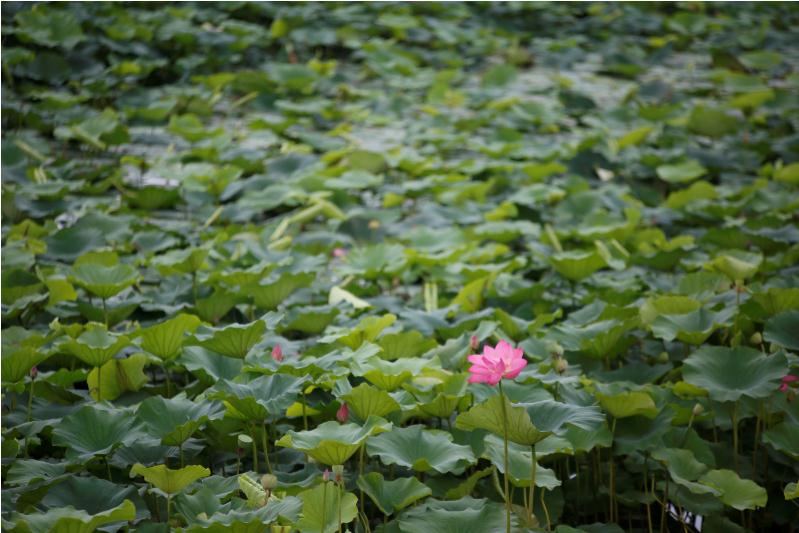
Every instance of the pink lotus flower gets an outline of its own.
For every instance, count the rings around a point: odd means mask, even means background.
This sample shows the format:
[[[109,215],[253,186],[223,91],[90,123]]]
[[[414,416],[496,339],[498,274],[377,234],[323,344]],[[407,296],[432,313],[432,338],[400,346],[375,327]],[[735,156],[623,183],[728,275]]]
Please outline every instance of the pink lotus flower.
[[[474,354],[467,357],[472,366],[468,369],[471,374],[468,381],[472,383],[486,383],[492,386],[498,384],[503,378],[514,379],[527,364],[523,354],[523,349],[515,348],[505,341],[501,341],[494,347],[484,346],[482,355]]]
[[[271,355],[274,360],[278,362],[282,362],[283,360],[283,355],[281,346],[278,343],[272,350]]]
[[[781,379],[781,384],[779,388],[780,392],[788,392],[790,387],[789,386],[790,383],[794,382],[799,380],[799,376],[797,376],[792,374],[788,374]]]
[[[336,417],[339,422],[344,423],[348,420],[349,411],[346,403],[342,403],[339,409],[337,410]]]
[[[332,253],[333,257],[339,258],[343,257],[347,255],[347,251],[345,248],[337,247],[333,249]]]

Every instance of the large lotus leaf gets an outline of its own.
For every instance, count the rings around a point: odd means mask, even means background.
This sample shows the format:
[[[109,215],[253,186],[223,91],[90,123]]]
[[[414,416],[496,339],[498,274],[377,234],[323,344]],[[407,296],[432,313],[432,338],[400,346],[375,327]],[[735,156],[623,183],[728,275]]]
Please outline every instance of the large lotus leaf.
[[[197,513],[190,521],[191,525],[183,529],[186,533],[226,533],[232,531],[239,533],[263,533],[266,527],[279,521],[293,523],[297,522],[302,504],[301,500],[293,496],[287,496],[281,499],[272,499],[267,506],[256,509],[239,509],[235,510],[221,509],[206,518],[201,514],[210,509],[199,507]],[[186,494],[181,494],[178,498],[185,498]]]
[[[207,248],[186,248],[173,250],[158,256],[152,259],[151,264],[158,268],[159,272],[164,275],[169,275],[174,273],[193,274],[202,269],[209,251]]]
[[[208,398],[224,400],[229,412],[247,421],[262,421],[269,415],[283,412],[296,401],[296,397],[301,391],[303,380],[286,374],[275,374],[273,375],[264,375],[246,383],[238,383],[226,380],[219,381],[208,394]]]
[[[71,506],[55,508],[43,513],[14,516],[14,527],[8,531],[19,533],[92,533],[102,526],[116,522],[133,521],[136,516],[136,508],[132,501],[124,500],[119,506],[93,515],[83,510],[77,510]]]
[[[708,468],[704,463],[699,462],[691,451],[687,449],[667,448],[660,448],[652,452],[652,458],[665,464],[672,478],[676,483],[685,487],[694,494],[704,494],[708,493],[717,496],[721,494],[721,492],[707,485],[697,482],[702,475],[707,472]]]
[[[763,336],[765,340],[787,348],[794,351],[799,351],[799,310],[793,310],[780,313],[774,316],[766,322]]]
[[[125,500],[129,499],[138,504],[143,504],[137,493],[137,488],[133,485],[120,485],[107,480],[91,476],[70,476],[61,482],[50,488],[40,503],[49,508],[64,507],[71,506],[77,509],[93,514],[101,513],[118,506]],[[148,512],[142,510],[143,514]]]
[[[680,184],[690,182],[706,174],[708,170],[694,159],[689,159],[678,163],[661,165],[656,168],[656,172],[659,178],[670,183]]]
[[[735,311],[731,308],[715,312],[702,308],[682,314],[660,314],[651,322],[649,326],[653,334],[657,337],[667,341],[677,339],[690,344],[698,345],[704,342],[715,330],[728,324],[730,316]]]
[[[311,335],[320,334],[335,318],[340,313],[337,308],[329,306],[312,306],[314,307],[294,308],[292,311],[292,316],[285,329],[299,331],[303,333]]]
[[[465,413],[460,414],[456,420],[456,427],[463,430],[470,431],[477,429],[486,430],[499,436],[503,436],[505,431],[502,403],[504,402],[507,419],[507,434],[510,441],[525,445],[533,445],[550,435],[550,431],[542,431],[533,424],[525,407],[513,405],[505,396],[495,395],[490,397],[484,402],[474,406]]]
[[[775,288],[773,287],[763,292],[754,292],[751,299],[760,306],[768,317],[787,311],[799,309],[799,287],[793,288]]]
[[[368,436],[391,430],[392,424],[378,417],[370,417],[363,426],[351,423],[345,424],[340,424],[334,421],[322,423],[313,430],[296,432],[291,430],[275,443],[279,446],[288,447],[301,451],[320,462],[327,465],[340,465],[345,463],[361,446]]]
[[[749,479],[741,479],[734,471],[722,469],[709,471],[700,478],[699,482],[708,486],[720,492],[720,497],[724,504],[739,510],[755,509],[759,507],[765,507],[767,500],[767,493],[765,489]]]
[[[406,263],[406,259],[404,247],[398,244],[379,244],[371,246],[358,248],[351,250],[346,258],[347,262],[346,267],[342,269],[348,274],[359,274],[364,276],[368,279],[374,279],[380,276],[381,273],[395,273],[402,269]]]
[[[378,456],[385,465],[395,464],[423,472],[434,470],[440,473],[452,472],[456,474],[462,473],[466,467],[477,462],[470,447],[452,443],[452,437],[449,433],[426,430],[423,425],[416,425],[404,428],[396,428],[386,433],[370,438],[367,442],[367,453],[371,456]]]
[[[120,410],[111,410],[91,405],[87,405],[63,418],[55,427],[53,431],[53,445],[67,448],[65,454],[68,459],[82,461],[88,461],[96,455],[106,455],[125,442],[136,437],[133,431],[135,419],[130,413]]]
[[[185,442],[200,427],[209,420],[222,418],[224,411],[222,405],[215,402],[194,402],[181,394],[169,399],[158,396],[151,397],[140,403],[136,413],[137,417],[143,422],[149,434],[161,439],[162,444],[176,446]]]
[[[405,331],[407,332],[385,334],[377,340],[377,344],[383,349],[382,357],[389,360],[417,357],[438,346],[434,339],[426,338],[418,331]]]
[[[506,530],[506,517],[503,505],[486,499],[480,500],[468,497],[453,501],[447,501],[429,500],[405,513],[397,520],[399,529],[402,533],[430,533],[434,531],[438,533],[498,533]],[[512,532],[518,530],[516,515],[511,515]]]
[[[762,436],[763,442],[770,444],[774,449],[791,457],[795,460],[799,460],[799,426],[790,422],[782,422],[764,432]]]
[[[659,411],[652,398],[647,392],[641,391],[627,391],[613,394],[607,394],[597,393],[596,395],[602,407],[615,418],[624,418],[634,416],[642,416],[652,419],[656,417]]]
[[[421,499],[431,495],[432,490],[414,477],[396,479],[389,481],[385,480],[382,474],[378,472],[373,472],[359,477],[357,481],[357,486],[367,494],[384,514],[390,515]]]
[[[557,272],[568,279],[575,281],[579,281],[589,276],[598,270],[606,266],[606,261],[596,249],[579,251],[577,250],[560,252],[553,254],[549,259],[551,265]]]
[[[532,448],[514,443],[509,443],[509,450],[508,459],[511,483],[518,487],[529,487],[532,479]],[[488,435],[485,440],[485,447],[482,455],[490,460],[500,473],[504,474],[504,442],[501,438],[494,435]],[[535,486],[552,490],[562,484],[553,470],[543,467],[536,460],[536,469]],[[537,453],[537,459],[541,456]]]
[[[599,407],[594,405],[590,406],[575,405],[551,400],[544,400],[535,402],[519,404],[525,407],[533,425],[540,431],[558,433],[562,432],[567,424],[586,430],[595,429],[605,421],[605,417]]]
[[[682,372],[685,381],[708,390],[711,398],[718,401],[736,401],[742,396],[753,398],[766,398],[777,389],[781,378],[787,373],[788,364],[784,354],[779,353],[767,356],[751,348],[741,346],[734,348],[715,346],[702,346],[684,361]]]
[[[358,349],[364,342],[373,342],[383,330],[393,324],[398,318],[393,314],[387,314],[381,317],[373,316],[364,318],[361,322],[346,335],[338,338],[338,342],[354,350]]]
[[[28,375],[32,368],[46,360],[53,353],[44,347],[47,337],[37,332],[25,329],[18,326],[14,326],[3,330],[0,337],[2,344],[2,382],[14,383],[18,382]]]
[[[18,26],[18,31],[24,41],[31,41],[46,47],[60,47],[71,49],[86,38],[80,24],[72,13],[67,10],[57,9],[46,9],[34,5],[29,9],[20,10],[14,18]]]
[[[226,357],[215,353],[198,346],[188,346],[182,352],[176,361],[187,369],[196,376],[201,377],[203,381],[207,381],[212,383],[224,380],[232,380],[240,374],[244,364],[242,360]]]
[[[164,465],[159,465],[147,467],[137,462],[130,470],[130,477],[142,476],[147,482],[169,496],[180,492],[189,485],[202,478],[210,476],[211,472],[208,468],[198,465],[192,465],[179,469],[171,469]]]
[[[56,479],[66,473],[67,463],[55,463],[33,459],[20,459],[13,462],[4,477],[4,483],[13,486],[28,485],[35,482],[42,481],[48,482]]]
[[[748,279],[756,274],[763,260],[763,256],[757,253],[747,252],[740,250],[728,250],[718,255],[711,261],[706,264],[706,268],[720,272],[726,275],[731,281]]]
[[[195,316],[181,313],[173,318],[141,330],[141,347],[146,351],[164,360],[170,360],[178,356],[181,351],[185,334],[194,332],[201,324],[200,320]]]
[[[252,348],[260,341],[267,328],[266,323],[262,320],[257,320],[249,324],[231,324],[223,327],[215,328],[204,326],[199,327],[194,334],[194,343],[216,353],[229,357],[240,359],[244,359]]]
[[[400,410],[400,405],[386,391],[370,386],[364,382],[341,397],[346,403],[349,409],[355,416],[361,420],[365,420],[372,415],[384,418],[391,413]]]
[[[83,263],[73,267],[71,281],[99,297],[105,299],[110,298],[138,281],[139,275],[138,270],[127,264],[120,264],[108,266],[92,263]]]
[[[128,337],[110,332],[103,325],[95,323],[90,323],[82,334],[75,339],[71,339],[63,344],[65,349],[84,362],[95,367],[100,367],[112,358],[129,343]]]
[[[423,369],[440,367],[437,361],[415,358],[399,359],[395,361],[385,361],[376,357],[368,359],[364,364],[352,366],[353,375],[360,375],[376,386],[387,391],[393,391],[416,375],[420,375]]]
[[[300,520],[294,525],[300,532],[317,533],[329,533],[340,529],[339,524],[345,524],[351,522],[358,515],[357,498],[354,494],[347,492],[339,495],[340,488],[333,482],[324,482],[315,487],[297,494],[302,502],[302,510]]]
[[[251,284],[243,287],[244,293],[254,299],[255,305],[259,308],[267,310],[271,310],[275,309],[296,290],[310,285],[316,277],[314,272],[302,272],[294,273],[286,272],[279,276],[277,280],[273,282]]]
[[[111,359],[100,367],[93,368],[87,377],[87,382],[92,397],[96,399],[115,400],[125,392],[132,391],[137,391],[147,382],[148,378],[142,371],[149,360],[145,354],[138,353],[123,359]]]

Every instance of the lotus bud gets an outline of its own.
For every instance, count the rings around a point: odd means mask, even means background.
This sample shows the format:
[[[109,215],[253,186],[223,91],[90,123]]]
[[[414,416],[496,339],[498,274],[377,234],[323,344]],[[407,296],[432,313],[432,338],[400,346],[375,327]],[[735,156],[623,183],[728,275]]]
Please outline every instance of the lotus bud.
[[[770,343],[769,348],[769,352],[772,353],[776,353],[778,350],[779,352],[780,347],[778,344],[774,343]]]
[[[202,512],[197,515],[197,517],[198,519],[206,521],[208,520],[208,515],[206,514],[208,513]]]
[[[243,455],[244,451],[248,448],[252,446],[253,441],[251,437],[245,434],[240,434],[238,437],[238,451],[239,455]]]
[[[381,225],[379,220],[375,219],[373,219],[369,221],[368,225],[369,229],[375,230],[379,229]]]
[[[329,481],[330,477],[330,471],[327,469],[325,469],[323,473],[323,481],[325,482]]]
[[[693,406],[692,411],[692,415],[695,417],[699,416],[704,412],[704,408],[701,404],[697,403]]]
[[[469,342],[469,346],[471,350],[476,351],[479,347],[479,340],[476,335],[472,335]]]
[[[261,477],[261,484],[264,489],[265,490],[270,492],[276,488],[278,484],[278,480],[276,476],[272,474],[266,474]]]
[[[38,370],[36,366],[33,366],[30,370],[30,376],[32,380],[35,380],[38,374]]]
[[[739,279],[735,279],[735,291],[738,293],[742,293],[746,291],[746,288],[743,280]]]
[[[333,249],[332,253],[333,257],[337,258],[341,258],[347,255],[347,251],[345,248],[337,247]]]
[[[751,335],[750,339],[750,343],[754,345],[758,345],[762,344],[763,340],[762,335],[760,332],[756,332]]]
[[[349,411],[346,403],[342,403],[340,407],[336,413],[336,418],[339,422],[344,423],[348,420]]]
[[[334,477],[334,481],[338,484],[343,483],[344,465],[333,465],[332,470]]]
[[[668,363],[669,361],[669,356],[668,352],[664,351],[658,355],[657,361],[660,363]]]
[[[552,342],[547,345],[548,350],[553,357],[562,357],[564,351],[563,347],[556,342]]]
[[[281,346],[278,343],[272,350],[271,355],[273,359],[277,362],[282,362],[283,360],[283,355]]]
[[[566,360],[561,357],[562,358],[557,358],[554,364],[554,368],[557,373],[561,374],[565,373],[569,366],[567,360]]]

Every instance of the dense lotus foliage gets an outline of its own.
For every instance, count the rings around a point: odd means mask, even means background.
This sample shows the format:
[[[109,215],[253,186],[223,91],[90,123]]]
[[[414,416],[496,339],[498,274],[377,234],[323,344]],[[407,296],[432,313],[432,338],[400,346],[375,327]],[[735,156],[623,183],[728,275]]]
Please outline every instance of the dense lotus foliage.
[[[799,523],[799,14],[798,4],[246,3],[2,3],[2,529],[11,532],[288,532],[479,533],[508,531],[793,531]]]

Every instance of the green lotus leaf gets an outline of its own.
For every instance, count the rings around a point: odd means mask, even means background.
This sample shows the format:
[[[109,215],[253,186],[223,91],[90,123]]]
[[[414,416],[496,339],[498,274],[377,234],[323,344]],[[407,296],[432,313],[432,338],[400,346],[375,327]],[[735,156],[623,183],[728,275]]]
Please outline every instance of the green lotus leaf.
[[[527,411],[532,423],[539,431],[560,434],[568,425],[587,430],[595,429],[605,422],[605,416],[597,405],[585,406],[569,404],[552,400],[543,400],[535,402],[521,404]]]
[[[715,199],[718,195],[716,188],[711,183],[701,180],[691,184],[688,188],[675,191],[670,194],[665,202],[665,206],[672,209],[681,209],[693,203],[702,201]]]
[[[739,129],[740,125],[739,120],[722,109],[703,106],[696,106],[689,117],[688,126],[692,132],[709,137],[716,138],[733,133]]]
[[[795,460],[799,460],[799,426],[790,422],[782,422],[762,433],[763,442],[771,445],[774,449],[791,457]]]
[[[115,400],[124,393],[130,391],[137,391],[146,383],[148,379],[143,370],[148,361],[147,356],[141,353],[137,353],[123,359],[111,359],[101,366],[93,368],[87,377],[87,381],[92,397],[96,399]]]
[[[758,253],[747,252],[740,250],[728,250],[718,255],[711,261],[705,264],[706,268],[720,272],[726,275],[731,281],[748,279],[757,273],[764,257]]]
[[[695,494],[711,494],[718,497],[722,492],[714,488],[696,481],[708,471],[708,467],[704,464],[698,461],[690,450],[686,449],[666,448],[660,448],[652,452],[652,458],[665,464],[673,481],[686,488],[691,492]]]
[[[94,367],[99,367],[109,361],[129,343],[128,337],[110,332],[102,324],[94,323],[89,323],[83,333],[75,339],[71,339],[62,345],[70,353],[84,362]]]
[[[395,464],[423,472],[434,470],[440,473],[452,472],[456,474],[462,473],[466,467],[476,462],[476,458],[469,447],[452,443],[452,436],[448,433],[426,430],[421,424],[408,427],[392,429],[393,430],[371,438],[367,441],[367,453],[371,456],[378,456],[385,465]]]
[[[336,305],[342,302],[348,303],[356,309],[362,309],[369,308],[370,304],[364,300],[345,290],[337,286],[333,286],[330,290],[328,300],[329,305]]]
[[[3,330],[0,339],[2,343],[2,382],[14,383],[19,382],[25,378],[33,367],[40,364],[51,356],[53,352],[43,347],[48,341],[48,337],[37,332],[14,326]]]
[[[399,529],[402,533],[429,533],[433,531],[437,533],[480,533],[505,531],[505,524],[506,518],[503,504],[484,499],[480,500],[468,497],[459,500],[451,501],[428,500],[422,504],[406,512],[397,520]],[[518,531],[517,519],[514,513],[511,518],[512,531]]]
[[[763,336],[766,341],[785,347],[793,351],[799,351],[799,310],[784,311],[774,316],[767,321],[764,330]]]
[[[458,485],[450,489],[445,493],[444,498],[448,500],[457,500],[468,496],[473,493],[478,482],[482,479],[492,475],[495,467],[491,466],[474,472],[465,480]]]
[[[201,324],[200,320],[195,316],[181,313],[173,318],[152,326],[142,329],[140,333],[142,349],[164,360],[171,360],[178,356],[181,351],[185,334],[194,332]]]
[[[137,493],[137,488],[133,485],[120,485],[107,480],[91,476],[69,476],[58,483],[50,487],[40,504],[50,509],[71,506],[76,509],[85,511],[90,514],[98,514],[119,506],[127,499],[131,500],[137,506],[145,504]],[[144,512],[140,511],[137,515],[141,516]]]
[[[180,469],[171,469],[164,465],[158,465],[150,467],[146,467],[139,463],[135,463],[130,470],[130,477],[142,476],[147,482],[161,491],[166,494],[171,495],[178,493],[191,484],[200,479],[210,476],[211,472],[208,468],[198,465],[190,465]]]
[[[73,267],[70,280],[100,298],[107,299],[138,282],[139,278],[138,270],[129,264],[119,264],[108,266],[92,263],[82,263]]]
[[[91,514],[83,510],[78,510],[70,506],[51,509],[43,513],[24,515],[18,514],[14,516],[14,527],[8,531],[19,533],[92,533],[102,526],[117,522],[133,521],[136,516],[136,508],[132,501],[125,500],[118,506],[100,513]]]
[[[312,306],[314,307],[294,308],[287,325],[286,329],[300,332],[311,335],[319,334],[324,331],[327,326],[330,325],[339,313],[338,308],[327,306]]]
[[[253,508],[259,508],[264,506],[267,502],[268,494],[261,484],[253,480],[246,474],[242,474],[238,476],[238,484],[239,488],[245,495],[248,507]]]
[[[340,529],[339,524],[346,524],[355,519],[358,514],[357,504],[358,498],[350,492],[345,492],[339,496],[339,488],[334,482],[324,482],[315,487],[297,494],[303,504],[301,515],[295,526],[300,532],[317,533],[329,533]]]
[[[208,421],[222,418],[224,411],[221,405],[214,402],[204,402],[196,403],[187,398],[183,393],[172,398],[166,398],[155,396],[148,398],[139,404],[136,414],[137,418],[142,421],[148,433],[155,437],[160,438],[163,445],[176,446],[180,445],[193,435],[195,431]]]
[[[67,463],[55,463],[33,459],[20,459],[13,462],[4,477],[4,482],[9,485],[14,486],[24,486],[41,481],[49,482],[54,480],[66,473]]]
[[[396,479],[389,481],[385,480],[382,474],[378,472],[373,472],[359,477],[357,481],[358,487],[365,492],[385,515],[391,515],[415,502],[432,494],[432,490],[414,477]]]
[[[394,412],[400,410],[400,405],[385,391],[371,386],[365,383],[362,383],[340,398],[346,402],[349,409],[355,416],[361,420],[367,420],[370,416],[385,417]]]
[[[509,442],[509,450],[508,461],[510,473],[509,479],[514,486],[521,487],[529,487],[532,479],[532,449],[528,446],[524,446]],[[491,461],[500,473],[504,474],[504,442],[501,437],[494,435],[488,435],[485,440],[485,447],[483,455]],[[561,485],[560,481],[553,470],[544,467],[536,460],[536,469],[535,486],[552,490]],[[541,456],[537,454],[537,459]]]
[[[30,9],[20,10],[14,18],[18,25],[18,30],[24,40],[33,42],[48,47],[62,47],[70,50],[76,45],[86,39],[80,24],[72,13],[67,10],[57,9],[38,9],[34,7]]]
[[[310,285],[316,277],[314,272],[299,272],[297,273],[285,272],[272,282],[266,282],[250,284],[242,287],[243,293],[253,298],[256,306],[261,309],[270,310],[275,309],[294,292],[299,289]]]
[[[597,393],[596,396],[604,410],[611,414],[615,418],[625,418],[633,416],[643,416],[650,419],[654,419],[657,415],[659,411],[652,398],[647,392],[639,391],[629,391],[612,394],[607,394]]]
[[[434,339],[426,338],[418,331],[405,331],[407,332],[385,334],[378,339],[377,343],[383,350],[382,358],[390,360],[417,357],[438,346]]]
[[[353,375],[361,375],[370,382],[379,388],[388,391],[394,391],[414,376],[421,374],[422,370],[426,368],[435,368],[441,366],[435,361],[416,358],[399,359],[395,361],[385,361],[377,357],[368,359],[364,364],[358,365],[353,365],[352,369]]]
[[[378,417],[369,417],[363,426],[351,423],[345,424],[340,424],[334,421],[322,423],[313,430],[296,432],[292,430],[288,431],[282,438],[277,441],[278,446],[289,447],[307,454],[316,460],[327,465],[340,465],[345,463],[361,446],[369,436],[391,430],[392,424]]]
[[[785,500],[788,501],[793,500],[799,498],[799,482],[791,482],[786,485],[783,492]]]
[[[119,410],[110,410],[88,404],[65,417],[53,428],[53,445],[66,448],[65,455],[69,460],[87,461],[98,455],[106,455],[129,440],[137,437],[138,433],[134,432],[135,418],[125,411]]]
[[[260,421],[265,419],[270,415],[281,413],[294,403],[298,395],[301,391],[303,380],[296,377],[284,374],[276,374],[272,375],[264,375],[246,383],[237,383],[226,380],[220,380],[208,394],[209,398],[223,400],[228,409],[229,414],[248,421]]]
[[[200,317],[204,320],[215,324],[227,314],[239,301],[239,297],[231,292],[217,287],[212,294],[207,297],[195,299],[195,310]]]
[[[381,317],[371,316],[364,319],[346,335],[338,338],[338,342],[354,350],[358,349],[364,342],[373,342],[383,330],[393,324],[397,319],[396,315],[392,314],[387,314]]]
[[[392,274],[401,270],[405,265],[407,260],[404,247],[398,244],[378,244],[370,246],[355,248],[349,252],[346,258],[347,264],[342,270],[348,274],[362,275],[368,279],[376,279],[382,274]]]
[[[189,274],[193,274],[202,269],[205,263],[209,250],[204,248],[190,248],[171,250],[152,259],[150,264],[156,267],[162,275],[168,275],[176,273]]]
[[[751,348],[741,346],[734,348],[714,346],[702,346],[684,361],[682,372],[685,381],[708,390],[711,398],[718,401],[736,401],[742,396],[753,398],[766,398],[777,389],[781,378],[787,373],[787,361],[784,355],[780,353],[767,356]]]
[[[697,345],[701,344],[709,338],[715,330],[728,324],[733,312],[732,308],[726,309],[716,312],[702,308],[682,314],[660,314],[648,325],[655,337],[672,342],[675,338],[686,343]]]
[[[760,306],[768,317],[787,311],[795,310],[799,309],[799,287],[795,288],[771,288],[762,292],[754,292],[751,299]]]
[[[681,315],[696,311],[702,307],[702,303],[696,299],[684,296],[668,295],[664,295],[650,298],[640,307],[639,313],[642,321],[649,326],[659,315]],[[706,280],[701,280],[703,284]]]
[[[656,168],[656,172],[659,178],[667,182],[676,184],[681,183],[687,183],[701,177],[707,173],[707,169],[694,159],[689,159],[678,163],[661,165]]]
[[[218,354],[238,359],[244,359],[253,347],[260,341],[267,329],[266,323],[262,320],[257,320],[249,324],[232,324],[222,327],[215,328],[201,325],[194,333],[192,342]]]
[[[457,428],[468,431],[479,429],[485,430],[502,437],[505,431],[503,415],[502,403],[504,400],[507,417],[507,434],[510,441],[525,445],[532,445],[546,438],[551,432],[540,430],[533,424],[525,407],[513,405],[505,396],[495,395],[490,397],[483,403],[473,406],[465,413],[460,414],[457,418],[455,424]]]
[[[570,280],[579,281],[589,276],[598,270],[606,266],[606,262],[595,248],[588,250],[578,250],[559,252],[550,256],[549,261],[553,268],[560,274]]]
[[[722,469],[720,470],[711,470],[699,478],[699,482],[721,492],[720,498],[724,504],[739,510],[755,509],[759,507],[765,507],[767,500],[767,493],[765,489],[749,479],[741,479],[734,471]]]

